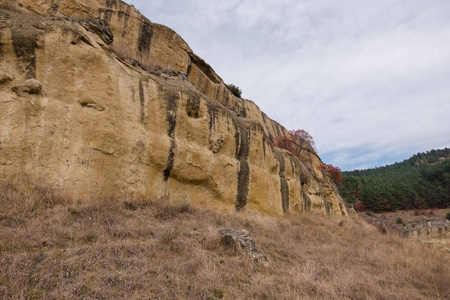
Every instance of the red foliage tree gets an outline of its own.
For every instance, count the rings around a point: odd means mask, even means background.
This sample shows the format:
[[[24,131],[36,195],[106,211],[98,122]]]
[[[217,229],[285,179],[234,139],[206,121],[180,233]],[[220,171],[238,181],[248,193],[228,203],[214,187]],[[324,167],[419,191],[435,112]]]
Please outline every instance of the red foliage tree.
[[[359,202],[354,205],[354,209],[357,211],[360,211],[361,212],[366,210],[366,208],[364,204],[360,202]]]
[[[336,167],[331,164],[327,164],[326,166],[330,174],[332,179],[333,179],[336,184],[337,185],[341,186],[343,178],[341,174],[341,169],[338,167]]]
[[[309,145],[316,151],[315,147],[315,143],[311,135],[307,131],[303,130],[291,130],[286,134],[282,134],[275,139],[275,146],[281,148],[288,150],[296,156],[299,157],[303,150],[305,150]]]
[[[331,164],[324,164],[322,163],[320,167],[321,170],[329,174],[330,177],[332,178],[336,185],[342,185],[342,182],[343,178],[341,174],[341,169],[338,167],[336,167]]]

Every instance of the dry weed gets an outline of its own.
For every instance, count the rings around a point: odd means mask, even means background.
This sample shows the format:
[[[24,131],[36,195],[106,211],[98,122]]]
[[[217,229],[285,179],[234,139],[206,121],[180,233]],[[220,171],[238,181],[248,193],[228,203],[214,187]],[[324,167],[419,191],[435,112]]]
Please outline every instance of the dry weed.
[[[117,42],[113,42],[109,47],[119,58],[128,63],[143,70],[150,72],[155,72],[163,70],[163,69],[160,65],[153,62],[150,58],[149,53],[132,50],[129,46],[122,44],[117,44]]]
[[[43,187],[35,188],[24,181],[11,183],[2,181],[0,185],[1,196],[0,239],[0,299],[251,299],[449,299],[448,255],[429,246],[403,239],[394,235],[380,233],[372,226],[361,221],[312,214],[269,217],[250,212],[226,213],[192,207],[186,204],[171,203],[168,199],[154,200],[122,200],[110,197],[78,201],[57,197]],[[244,251],[223,245],[216,230],[227,227],[246,229],[262,251],[270,258],[271,266],[267,268],[250,260]]]

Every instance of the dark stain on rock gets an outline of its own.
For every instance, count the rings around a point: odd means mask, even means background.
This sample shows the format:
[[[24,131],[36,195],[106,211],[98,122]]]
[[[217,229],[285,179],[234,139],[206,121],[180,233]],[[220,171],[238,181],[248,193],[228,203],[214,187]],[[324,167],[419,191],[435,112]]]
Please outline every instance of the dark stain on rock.
[[[2,33],[0,30],[0,56],[1,58],[4,54],[3,48],[4,44],[3,42],[2,44]]]
[[[324,201],[326,214],[331,214],[332,209],[333,205],[333,203],[325,199]]]
[[[261,112],[261,116],[264,124],[267,131],[267,133],[269,136],[270,141],[273,143],[274,141],[273,137],[270,133],[270,131],[267,123],[266,118],[268,118],[266,114],[264,112],[260,111]]]
[[[176,147],[176,143],[175,139],[171,139],[170,143],[170,147],[168,159],[166,165],[166,167],[163,172],[164,180],[164,181],[168,181],[171,171],[173,167],[174,161],[174,150]]]
[[[203,80],[203,76],[200,74],[198,78],[197,87],[198,90],[201,91],[202,91],[201,86],[202,88]]]
[[[144,123],[145,117],[145,101],[144,90],[142,80],[142,78],[139,82],[139,91],[140,109],[140,122],[143,123]]]
[[[245,119],[247,116],[247,110],[244,104],[244,101],[242,101],[241,112],[241,117],[242,115]]]
[[[236,156],[239,162],[240,166],[238,173],[238,180],[237,197],[235,207],[237,211],[243,210],[247,205],[249,189],[250,167],[248,161],[248,157],[250,153],[250,133],[249,126],[243,121],[233,117],[233,122],[235,129]]]
[[[148,21],[143,21],[140,28],[140,31],[138,43],[138,50],[142,52],[150,52],[151,47],[151,43],[154,32],[153,33],[153,28],[150,22]]]
[[[223,104],[226,106],[229,106],[230,105],[229,101],[230,102],[229,98],[230,99],[229,95],[226,91],[225,89],[224,91],[224,96],[225,100],[224,98]]]
[[[109,24],[110,23],[111,23],[112,16],[115,12],[113,10],[109,9],[100,8],[98,12],[99,14],[99,19],[102,19]]]
[[[211,102],[208,101],[207,103],[208,109],[208,114],[210,118],[209,124],[210,134],[211,136],[211,132],[214,128],[215,130],[215,124],[217,109],[215,105]]]
[[[189,76],[192,70],[192,62],[189,62],[189,64],[187,68],[187,69],[186,73],[188,77]]]
[[[188,101],[187,100],[186,110],[188,117],[193,118],[199,118],[200,101],[200,97],[197,95],[190,95]]]
[[[117,0],[106,0],[106,6],[109,8],[117,8]]]
[[[131,10],[131,6],[127,4],[126,11],[124,14],[123,28],[122,31],[121,36],[124,37],[128,34],[128,27],[130,16]]]
[[[279,162],[280,166],[279,176],[280,178],[280,189],[282,201],[282,205],[283,213],[288,213],[289,211],[289,188],[285,173],[285,163],[284,156],[282,152],[276,152],[277,158]]]
[[[170,143],[170,147],[168,159],[166,165],[166,167],[163,172],[164,180],[165,182],[169,179],[171,171],[173,167],[174,161],[174,154],[175,156],[174,150],[176,147],[176,141],[174,133],[175,133],[176,122],[177,110],[177,104],[179,97],[178,93],[174,90],[169,89],[165,91],[164,97],[167,103],[167,113],[166,118],[169,125],[168,130],[168,135],[171,139]]]
[[[304,211],[308,211],[311,210],[312,202],[309,196],[304,189],[305,188],[302,188],[303,202],[303,209]]]
[[[263,134],[263,139],[262,143],[263,149],[264,159],[266,156],[266,146],[267,138],[265,134]]]
[[[17,63],[17,67],[20,73],[26,73],[26,79],[31,79],[36,77],[36,52],[38,36],[35,32],[31,31],[19,30],[11,30],[12,42],[14,51],[18,59]]]

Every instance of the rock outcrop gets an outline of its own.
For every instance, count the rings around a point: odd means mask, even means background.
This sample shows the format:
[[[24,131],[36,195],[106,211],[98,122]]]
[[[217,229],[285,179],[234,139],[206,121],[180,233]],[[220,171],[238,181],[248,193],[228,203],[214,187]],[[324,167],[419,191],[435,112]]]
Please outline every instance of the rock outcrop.
[[[271,214],[280,214],[292,211],[318,210],[329,213],[348,214],[333,182],[320,168],[321,161],[313,149],[307,149],[301,161],[286,151],[273,146],[274,137],[287,130],[263,113],[254,102],[235,97],[209,65],[191,51],[188,45],[171,29],[149,21],[134,8],[121,1],[111,0],[90,1],[86,0],[0,0],[0,176],[7,177],[24,173],[51,186],[63,188],[72,193],[84,194],[117,193],[129,198],[144,194],[150,197],[168,196],[172,199],[229,210],[251,209]],[[144,71],[138,62],[134,63],[135,57],[158,66],[160,71]],[[123,53],[127,53],[129,60],[123,58]]]

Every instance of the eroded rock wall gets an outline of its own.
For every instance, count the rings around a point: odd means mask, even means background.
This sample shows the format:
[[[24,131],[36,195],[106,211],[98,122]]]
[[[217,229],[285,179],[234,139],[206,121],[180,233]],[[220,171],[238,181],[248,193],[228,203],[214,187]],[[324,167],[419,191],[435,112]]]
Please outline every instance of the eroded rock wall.
[[[168,196],[172,199],[228,210],[251,209],[273,214],[314,209],[330,213],[347,214],[342,202],[329,180],[314,173],[314,161],[310,168],[286,151],[273,147],[272,137],[285,129],[262,113],[253,102],[239,99],[227,91],[222,81],[206,63],[196,56],[178,35],[166,27],[152,23],[143,17],[132,7],[120,1],[87,1],[3,0],[0,20],[0,176],[7,177],[22,173],[73,193],[94,195],[105,192],[115,192],[128,198],[145,194],[151,197]],[[150,73],[138,69],[118,58],[108,47],[111,40],[133,42],[138,51],[150,53],[150,57],[172,70]],[[315,152],[309,152],[311,160],[320,160]]]

